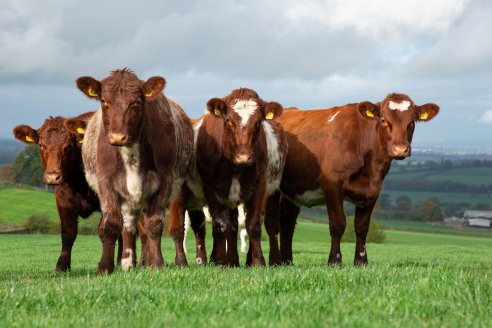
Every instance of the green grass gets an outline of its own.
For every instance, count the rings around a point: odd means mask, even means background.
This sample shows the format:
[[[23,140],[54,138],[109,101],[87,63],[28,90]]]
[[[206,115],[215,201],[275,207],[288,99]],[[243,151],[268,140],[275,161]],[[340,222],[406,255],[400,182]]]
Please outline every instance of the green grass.
[[[492,314],[492,258],[490,254],[492,239],[392,231],[387,231],[387,244],[368,244],[369,264],[367,268],[355,268],[351,263],[355,244],[341,244],[345,264],[340,268],[326,267],[329,245],[329,234],[327,225],[300,222],[297,227],[294,246],[295,266],[289,267],[252,269],[243,267],[234,269],[210,266],[202,267],[192,264],[188,268],[178,269],[169,263],[162,271],[144,269],[127,272],[116,271],[113,275],[97,277],[95,271],[101,247],[96,236],[79,236],[74,247],[72,273],[56,274],[52,272],[60,247],[59,237],[46,235],[19,235],[0,236],[0,252],[4,255],[0,265],[0,327],[105,326],[138,327],[206,327],[210,326],[305,327],[333,326],[340,327],[399,327],[403,326],[452,327],[484,327],[489,325]],[[173,262],[174,248],[170,239],[163,238],[163,251],[167,263]],[[188,257],[190,264],[195,252],[190,251]],[[192,249],[193,244],[189,237],[188,248]]]
[[[388,220],[377,220],[377,223],[381,224],[390,229],[413,231],[433,233],[440,233],[460,235],[482,236],[487,237],[492,237],[492,229],[469,229],[457,228],[450,226],[438,225],[434,225],[430,223],[414,221]]]
[[[489,204],[492,208],[492,198],[485,195],[475,195],[468,193],[441,192],[432,192],[410,191],[398,191],[384,190],[384,189],[380,192],[383,193],[390,194],[392,203],[400,196],[405,196],[409,197],[414,205],[424,200],[434,197],[439,198],[443,202],[451,202],[460,203],[464,202],[469,204],[473,206],[478,203],[484,203]]]
[[[32,215],[42,215],[47,217],[51,220],[55,221],[59,220],[54,194],[50,192],[46,192],[38,190],[6,186],[2,186],[0,189],[0,221],[5,223],[18,225],[27,218]]]

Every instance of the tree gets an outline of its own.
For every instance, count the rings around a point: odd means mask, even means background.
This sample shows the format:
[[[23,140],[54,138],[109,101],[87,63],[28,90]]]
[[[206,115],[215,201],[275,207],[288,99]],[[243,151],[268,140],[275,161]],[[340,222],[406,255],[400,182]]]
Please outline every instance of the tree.
[[[395,201],[396,205],[396,209],[400,211],[407,211],[411,210],[412,206],[412,202],[410,198],[407,196],[398,196]]]
[[[15,181],[18,183],[39,186],[43,186],[43,177],[44,171],[41,163],[38,146],[33,145],[25,147],[19,154],[16,159],[14,163],[14,171],[16,175]]]
[[[436,202],[430,199],[426,200],[424,200],[420,205],[419,212],[419,216],[420,220],[424,221],[439,222],[443,221],[444,217],[442,212],[440,208]]]
[[[386,210],[391,208],[391,198],[390,194],[384,193],[383,193],[379,195],[378,202],[379,209]]]

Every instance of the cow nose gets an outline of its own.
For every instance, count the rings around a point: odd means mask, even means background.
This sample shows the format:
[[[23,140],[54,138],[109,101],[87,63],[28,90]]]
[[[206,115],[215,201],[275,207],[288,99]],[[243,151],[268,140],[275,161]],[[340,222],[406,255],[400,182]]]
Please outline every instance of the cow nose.
[[[250,164],[252,161],[252,155],[250,154],[238,153],[240,154],[236,154],[235,159],[235,163],[238,164]]]
[[[118,146],[122,146],[126,144],[128,140],[128,138],[127,134],[119,133],[109,133],[108,136],[108,140],[111,145]]]
[[[393,146],[392,151],[394,157],[407,157],[409,154],[410,149],[409,146],[405,145],[395,145],[397,146]]]
[[[45,173],[44,177],[44,181],[46,184],[53,185],[57,185],[62,183],[63,181],[62,175],[61,172],[51,172],[49,173]]]

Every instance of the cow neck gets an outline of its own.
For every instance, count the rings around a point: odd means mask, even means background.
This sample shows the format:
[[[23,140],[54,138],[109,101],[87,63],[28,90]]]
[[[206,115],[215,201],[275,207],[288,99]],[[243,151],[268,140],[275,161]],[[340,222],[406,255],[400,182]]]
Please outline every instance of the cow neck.
[[[375,142],[373,161],[375,161],[376,166],[378,170],[384,177],[389,170],[392,162],[392,158],[388,155],[387,150],[385,146],[386,143],[383,136],[382,130],[378,125],[376,129],[377,136],[378,137],[374,138]]]

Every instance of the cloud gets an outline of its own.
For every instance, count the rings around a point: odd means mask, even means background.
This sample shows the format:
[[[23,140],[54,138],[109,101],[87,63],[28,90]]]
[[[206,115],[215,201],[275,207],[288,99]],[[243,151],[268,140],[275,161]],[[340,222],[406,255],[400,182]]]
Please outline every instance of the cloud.
[[[479,120],[479,122],[487,124],[492,124],[492,110],[488,110],[483,114]]]

